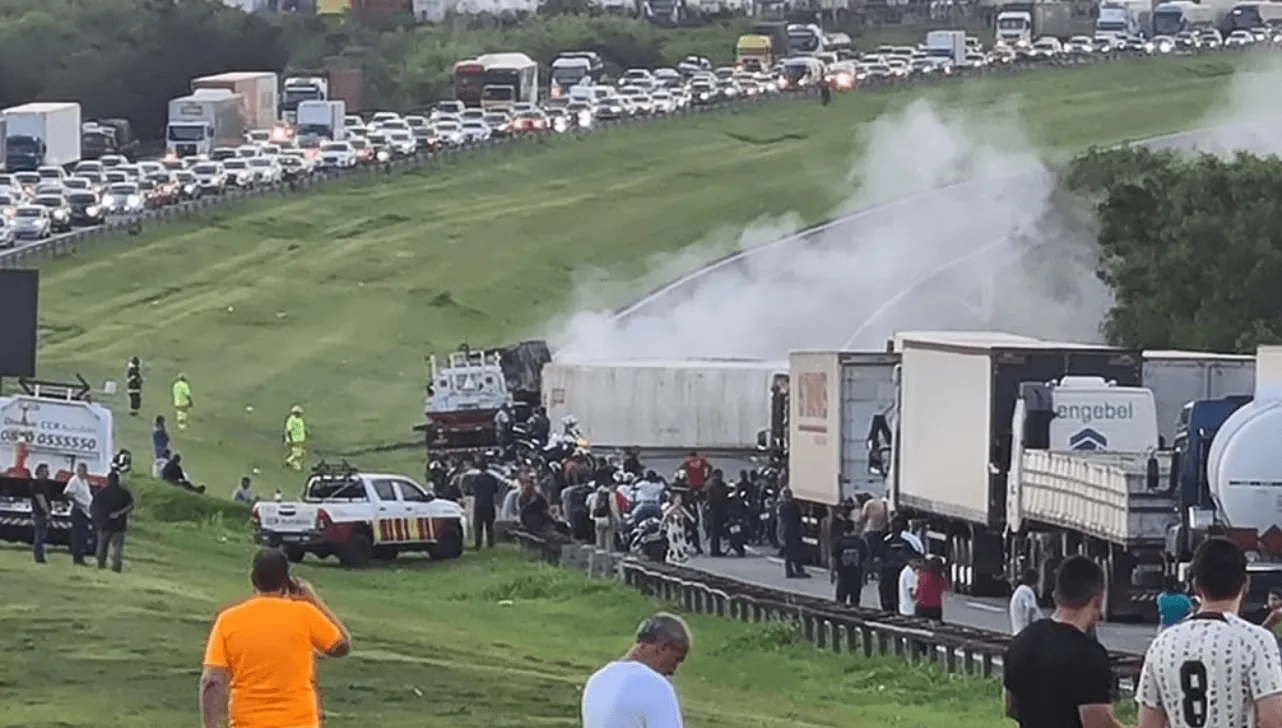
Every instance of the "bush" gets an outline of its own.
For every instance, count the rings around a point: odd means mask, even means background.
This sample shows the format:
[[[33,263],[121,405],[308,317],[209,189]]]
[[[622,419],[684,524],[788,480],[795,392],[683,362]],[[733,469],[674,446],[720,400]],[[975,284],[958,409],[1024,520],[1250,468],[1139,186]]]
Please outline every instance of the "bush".
[[[8,0],[0,10],[0,109],[34,100],[81,102],[85,118],[123,117],[131,120],[142,138],[161,138],[166,120],[168,100],[188,93],[191,78],[220,72],[322,67],[331,58],[360,66],[365,75],[367,107],[405,110],[424,106],[450,94],[450,76],[454,62],[486,52],[520,50],[547,67],[560,50],[598,50],[613,69],[641,66],[673,65],[687,54],[699,53],[719,62],[731,61],[736,37],[746,28],[737,23],[668,31],[633,18],[568,15],[536,18],[511,28],[477,28],[455,25],[408,27],[381,31],[331,16],[250,15],[211,0]]]
[[[1068,184],[1091,200],[1097,213],[1101,259],[1098,274],[1114,290],[1116,301],[1104,327],[1110,342],[1130,347],[1252,352],[1257,344],[1278,342],[1282,324],[1282,214],[1276,201],[1282,198],[1282,159],[1241,154],[1231,159],[1135,149],[1092,150],[1078,157],[1069,168]]]

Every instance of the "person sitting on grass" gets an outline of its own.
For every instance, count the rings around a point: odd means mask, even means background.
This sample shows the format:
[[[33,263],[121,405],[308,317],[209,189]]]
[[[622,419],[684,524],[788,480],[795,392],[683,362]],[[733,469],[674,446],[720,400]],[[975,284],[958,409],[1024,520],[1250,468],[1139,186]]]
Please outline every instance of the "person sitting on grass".
[[[173,452],[161,470],[161,479],[165,482],[185,489],[192,492],[204,494],[205,489],[204,485],[194,485],[188,478],[182,465],[182,455]]]

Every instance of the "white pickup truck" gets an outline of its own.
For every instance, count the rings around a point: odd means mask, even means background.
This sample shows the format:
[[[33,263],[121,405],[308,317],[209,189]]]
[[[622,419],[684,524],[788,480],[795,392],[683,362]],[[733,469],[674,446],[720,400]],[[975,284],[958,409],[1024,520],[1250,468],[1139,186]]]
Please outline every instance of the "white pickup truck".
[[[301,561],[308,552],[322,559],[334,555],[344,567],[357,568],[365,566],[373,559],[392,559],[402,552],[417,551],[426,552],[434,559],[452,559],[462,555],[466,521],[464,509],[456,503],[439,498],[406,476],[362,473],[333,469],[317,472],[310,477],[300,501],[262,502],[255,505],[252,516],[256,526],[256,538],[260,544],[282,548],[293,562]]]

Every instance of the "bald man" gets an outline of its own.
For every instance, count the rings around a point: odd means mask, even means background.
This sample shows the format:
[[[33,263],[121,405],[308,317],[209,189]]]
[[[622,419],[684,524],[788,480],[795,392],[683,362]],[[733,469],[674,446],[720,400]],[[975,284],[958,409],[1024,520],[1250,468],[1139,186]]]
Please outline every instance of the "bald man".
[[[691,632],[683,619],[670,613],[658,612],[645,620],[637,627],[634,645],[623,658],[609,663],[590,677],[583,691],[581,707],[584,728],[616,728],[620,726],[644,726],[648,728],[682,728],[682,717],[675,690],[667,678],[675,673],[688,654],[692,643]]]

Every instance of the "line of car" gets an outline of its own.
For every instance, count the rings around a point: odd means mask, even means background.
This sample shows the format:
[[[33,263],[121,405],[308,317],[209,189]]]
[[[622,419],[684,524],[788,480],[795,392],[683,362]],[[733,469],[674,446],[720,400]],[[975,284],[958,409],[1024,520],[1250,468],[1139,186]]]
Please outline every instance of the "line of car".
[[[1227,37],[1208,29],[1148,39],[1124,36],[1108,37],[1039,38],[1027,47],[1015,48],[999,45],[984,50],[977,38],[966,37],[966,62],[961,64],[929,54],[924,46],[881,46],[874,51],[822,60],[810,57],[781,59],[768,71],[755,72],[733,67],[714,68],[707,60],[693,55],[674,69],[629,69],[612,83],[586,83],[570,88],[566,94],[540,102],[470,108],[457,101],[442,101],[428,114],[375,113],[367,120],[357,115],[346,116],[343,140],[278,138],[267,130],[250,132],[241,146],[217,148],[207,157],[132,162],[116,154],[77,163],[69,173],[58,167],[43,167],[34,172],[0,173],[0,248],[49,239],[79,227],[100,225],[115,215],[125,217],[231,191],[273,186],[318,173],[334,173],[452,148],[474,146],[528,134],[591,130],[602,123],[682,112],[692,108],[827,86],[840,92],[863,84],[894,83],[1010,65],[1122,55],[1184,53],[1282,43],[1282,34],[1269,29],[1233,31]]]

